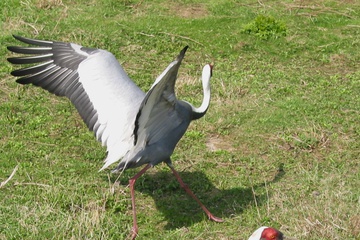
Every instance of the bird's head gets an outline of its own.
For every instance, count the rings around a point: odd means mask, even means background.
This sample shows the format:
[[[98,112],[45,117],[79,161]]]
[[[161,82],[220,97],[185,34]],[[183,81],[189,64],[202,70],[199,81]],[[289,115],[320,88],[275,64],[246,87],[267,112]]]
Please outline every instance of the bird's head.
[[[250,237],[248,240],[283,240],[284,238],[282,233],[276,229],[275,228],[267,227],[263,226],[265,227],[261,227],[254,232]]]
[[[202,78],[204,85],[208,85],[208,81],[209,82],[211,77],[212,77],[213,64],[206,64],[203,68],[202,74]]]

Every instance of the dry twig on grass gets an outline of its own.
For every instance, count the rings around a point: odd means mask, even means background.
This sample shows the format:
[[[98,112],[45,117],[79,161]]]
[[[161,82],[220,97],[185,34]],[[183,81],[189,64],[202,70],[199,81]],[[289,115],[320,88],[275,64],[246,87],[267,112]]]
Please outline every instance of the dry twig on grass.
[[[164,32],[159,32],[159,33],[168,35],[172,37],[176,37],[188,40],[196,43],[202,46],[204,46],[203,44],[199,42],[188,37],[175,34]]]
[[[313,10],[313,12],[307,13],[298,13],[298,15],[304,15],[317,16],[318,14],[325,13],[332,13],[346,17],[352,19],[354,19],[354,17],[348,14],[334,10],[333,8],[321,6],[311,5],[312,6],[304,5],[288,4],[282,3],[289,9],[297,9],[297,11],[304,9],[311,10]]]
[[[4,181],[0,183],[0,188],[4,187],[12,178],[15,174],[17,170],[19,165],[17,165],[12,172],[8,178]]]
[[[52,187],[49,185],[40,183],[24,182],[22,183],[16,182],[15,181],[14,186],[23,185],[29,185],[43,187]]]

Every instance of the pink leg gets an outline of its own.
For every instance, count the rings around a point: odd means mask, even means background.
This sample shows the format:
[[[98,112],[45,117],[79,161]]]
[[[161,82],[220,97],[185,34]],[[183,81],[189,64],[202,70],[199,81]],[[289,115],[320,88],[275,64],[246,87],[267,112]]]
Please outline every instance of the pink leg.
[[[136,216],[135,197],[135,195],[134,188],[136,180],[148,170],[151,166],[152,165],[148,164],[139,172],[133,177],[129,180],[129,184],[131,196],[132,201],[133,219],[133,223],[131,239],[133,240],[137,237],[138,233],[138,228]]]
[[[203,210],[208,216],[210,220],[212,220],[216,222],[222,222],[224,221],[220,218],[214,216],[200,201],[191,190],[183,181],[176,170],[169,164],[168,165],[172,171],[178,181],[183,189],[187,192],[186,193],[190,195],[200,206]]]

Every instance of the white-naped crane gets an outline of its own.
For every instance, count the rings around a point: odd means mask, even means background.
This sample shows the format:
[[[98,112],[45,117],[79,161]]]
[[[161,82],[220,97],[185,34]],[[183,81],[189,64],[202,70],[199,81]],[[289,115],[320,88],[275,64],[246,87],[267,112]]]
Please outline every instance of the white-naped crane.
[[[284,238],[283,233],[276,229],[271,227],[261,226],[263,227],[258,228],[250,237],[248,240],[283,240]]]
[[[104,165],[101,170],[120,160],[120,164],[113,171],[123,171],[129,168],[134,168],[146,164],[144,168],[128,181],[132,200],[133,218],[132,239],[136,238],[138,231],[136,216],[134,189],[135,181],[150,168],[164,161],[169,167],[182,187],[201,207],[210,219],[217,222],[223,222],[221,218],[215,217],[199,200],[182,180],[172,164],[170,158],[176,145],[186,131],[191,121],[203,117],[207,110],[210,102],[210,80],[212,73],[212,65],[208,64],[204,66],[202,73],[203,99],[201,106],[197,108],[187,102],[176,99],[174,88],[179,68],[188,46],[184,48],[177,57],[160,75],[146,94],[130,79],[114,56],[109,52],[104,50],[85,47],[72,43],[31,39],[13,35],[16,40],[35,46],[9,46],[7,50],[26,55],[8,58],[9,62],[15,64],[31,64],[30,66],[10,72],[12,75],[18,77],[17,82],[21,84],[33,84],[60,96],[67,96],[74,105],[87,126],[94,133],[97,140],[107,147],[107,155]]]

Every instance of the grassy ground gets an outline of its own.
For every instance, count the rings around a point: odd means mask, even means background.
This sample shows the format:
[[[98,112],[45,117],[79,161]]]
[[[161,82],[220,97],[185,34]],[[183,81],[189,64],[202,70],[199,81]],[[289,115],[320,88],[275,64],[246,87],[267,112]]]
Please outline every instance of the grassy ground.
[[[106,49],[114,53],[134,81],[145,91],[185,44],[191,46],[181,68],[177,87],[178,97],[196,104],[201,102],[200,70],[205,63],[214,62],[215,66],[212,82],[212,101],[210,110],[204,118],[193,123],[173,154],[174,164],[183,178],[214,214],[226,220],[221,224],[209,221],[194,201],[186,196],[168,169],[161,164],[140,179],[136,187],[140,239],[245,239],[260,225],[270,225],[276,227],[293,239],[360,239],[360,67],[360,5],[358,1],[304,0],[261,1],[209,0],[176,0],[172,1],[110,0],[73,1],[67,0],[1,0],[0,96],[0,181],[5,181],[17,165],[17,170],[9,182],[0,188],[0,239],[126,239],[132,226],[131,206],[127,181],[138,169],[128,171],[118,178],[107,171],[98,173],[105,151],[86,128],[76,111],[66,99],[57,97],[32,86],[18,86],[8,72],[14,69],[4,58],[11,56],[5,46],[17,44],[10,34],[16,34],[43,39],[75,42],[85,46]]]

